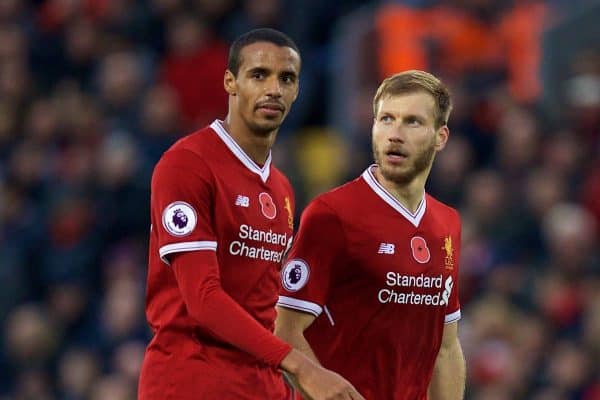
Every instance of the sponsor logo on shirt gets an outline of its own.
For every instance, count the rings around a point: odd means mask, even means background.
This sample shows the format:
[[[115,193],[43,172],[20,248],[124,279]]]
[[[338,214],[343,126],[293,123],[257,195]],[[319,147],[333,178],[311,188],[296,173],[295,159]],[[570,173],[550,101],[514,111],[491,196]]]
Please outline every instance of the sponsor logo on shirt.
[[[283,260],[283,256],[291,242],[292,236],[285,233],[280,233],[274,232],[270,229],[266,231],[254,228],[246,223],[239,226],[238,237],[241,240],[235,240],[230,243],[229,248],[230,254],[237,256],[242,256],[254,259],[279,263]],[[275,247],[281,250],[275,250],[265,247],[265,244],[270,245],[271,248]]]
[[[235,203],[236,206],[246,207],[245,208],[249,207],[250,200],[248,196],[240,195],[239,194],[236,198]]]
[[[378,254],[384,254],[393,255],[395,252],[395,245],[390,243],[381,243],[378,250]]]
[[[385,283],[387,287],[381,289],[378,293],[378,301],[383,304],[389,303],[415,305],[439,306],[444,307],[448,305],[453,286],[453,281],[452,276],[448,276],[445,281],[442,274],[435,276],[427,276],[423,274],[417,276],[411,275],[404,275],[391,271],[386,274]],[[418,289],[418,293],[415,293],[415,289]],[[423,293],[424,291],[430,293]]]
[[[307,263],[303,260],[299,259],[292,259],[287,262],[283,268],[281,272],[282,281],[283,287],[287,290],[291,292],[295,292],[299,290],[304,287],[308,280],[310,274],[310,270]]]
[[[197,221],[197,216],[193,207],[188,203],[181,201],[177,201],[170,204],[163,210],[162,217],[162,222],[164,227],[167,232],[174,236],[181,237],[190,234],[195,228]]]

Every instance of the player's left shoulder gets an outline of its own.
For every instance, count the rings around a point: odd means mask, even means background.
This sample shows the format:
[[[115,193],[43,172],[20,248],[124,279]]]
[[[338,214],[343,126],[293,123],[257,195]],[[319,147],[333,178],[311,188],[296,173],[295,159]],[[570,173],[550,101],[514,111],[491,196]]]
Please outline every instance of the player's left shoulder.
[[[272,182],[283,187],[288,191],[293,193],[293,188],[289,180],[285,174],[283,172],[273,165],[271,165],[271,168],[270,175],[269,179],[272,179]]]
[[[455,208],[443,202],[428,194],[426,194],[427,209],[433,213],[441,218],[451,221],[456,224],[460,225],[460,215],[459,211]]]

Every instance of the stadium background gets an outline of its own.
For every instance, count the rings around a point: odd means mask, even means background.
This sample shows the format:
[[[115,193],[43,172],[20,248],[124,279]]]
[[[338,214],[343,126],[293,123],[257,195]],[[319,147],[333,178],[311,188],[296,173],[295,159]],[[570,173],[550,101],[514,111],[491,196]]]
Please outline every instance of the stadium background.
[[[452,89],[455,103],[449,146],[438,156],[427,191],[461,210],[464,225],[460,285],[463,315],[460,334],[468,364],[468,399],[477,400],[600,400],[600,23],[600,1],[405,0],[396,2],[295,0],[1,0],[0,11],[0,399],[133,400],[139,367],[149,335],[143,311],[147,240],[149,175],[160,154],[177,138],[225,114],[227,101],[221,84],[229,40],[252,27],[273,26],[293,36],[303,52],[301,94],[281,132],[275,153],[276,162],[290,177],[296,189],[300,211],[313,196],[360,173],[370,161],[371,98],[382,76],[407,68],[426,69],[443,77]]]

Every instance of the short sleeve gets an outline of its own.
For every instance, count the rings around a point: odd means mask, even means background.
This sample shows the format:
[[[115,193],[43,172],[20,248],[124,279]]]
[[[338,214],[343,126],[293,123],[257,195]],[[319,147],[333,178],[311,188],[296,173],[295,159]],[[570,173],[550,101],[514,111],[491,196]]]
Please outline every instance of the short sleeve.
[[[287,259],[281,271],[282,287],[277,305],[309,313],[316,316],[320,315],[327,300],[331,275],[335,263],[339,262],[339,256],[344,243],[344,236],[338,216],[327,204],[320,200],[314,200],[306,209],[301,218],[299,230],[295,238]]]
[[[156,230],[160,258],[169,265],[168,255],[179,252],[205,250],[217,251],[217,239],[213,228],[212,211],[214,198],[212,178],[208,169],[197,155],[184,150],[166,153],[156,167],[152,176],[151,189],[151,207],[152,229]]]
[[[454,267],[451,274],[452,280],[450,281],[446,281],[444,290],[450,292],[445,320],[446,324],[458,321],[461,317],[460,303],[459,298],[459,270],[460,260],[461,238],[461,224],[459,215],[456,212],[455,226],[454,228],[456,245],[454,247]]]

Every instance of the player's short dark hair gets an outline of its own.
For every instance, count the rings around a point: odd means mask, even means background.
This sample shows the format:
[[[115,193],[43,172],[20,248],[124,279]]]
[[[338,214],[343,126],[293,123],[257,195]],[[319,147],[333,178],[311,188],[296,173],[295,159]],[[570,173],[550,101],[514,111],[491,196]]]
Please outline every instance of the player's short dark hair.
[[[232,44],[229,51],[228,64],[227,68],[235,75],[238,73],[241,62],[240,54],[242,49],[247,46],[259,42],[266,42],[274,44],[281,47],[288,47],[296,51],[300,56],[300,52],[294,41],[287,35],[277,30],[269,28],[260,28],[249,31],[237,38]]]
[[[435,124],[436,129],[447,124],[452,108],[451,96],[448,88],[439,78],[425,71],[414,70],[410,70],[395,74],[385,79],[379,87],[373,100],[373,110],[375,117],[378,111],[380,99],[390,96],[394,96],[422,91],[431,95],[435,101]]]

